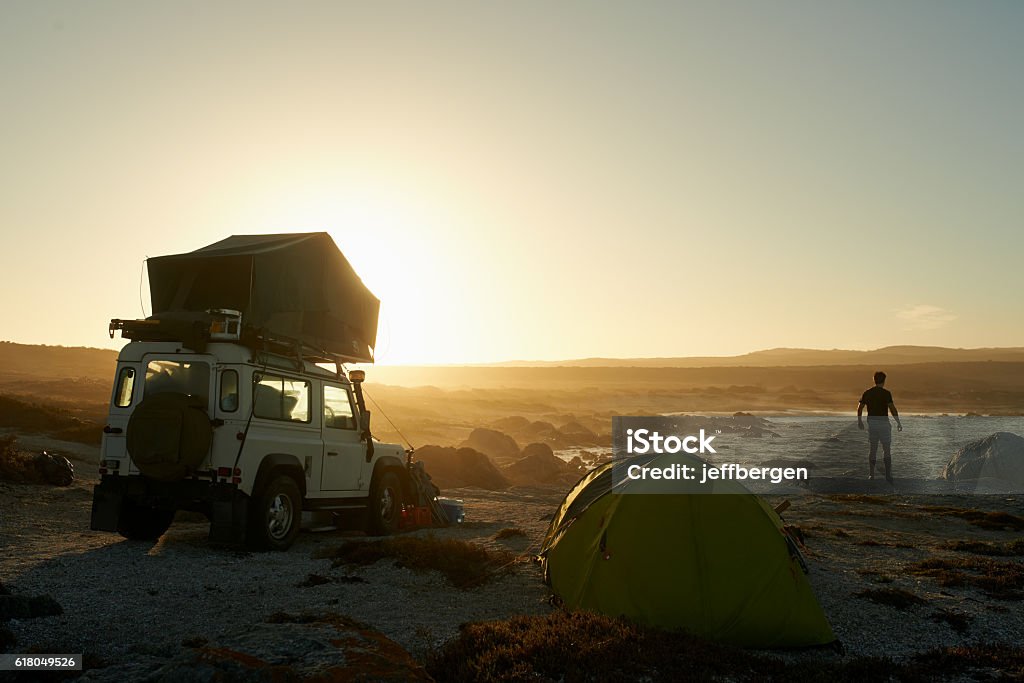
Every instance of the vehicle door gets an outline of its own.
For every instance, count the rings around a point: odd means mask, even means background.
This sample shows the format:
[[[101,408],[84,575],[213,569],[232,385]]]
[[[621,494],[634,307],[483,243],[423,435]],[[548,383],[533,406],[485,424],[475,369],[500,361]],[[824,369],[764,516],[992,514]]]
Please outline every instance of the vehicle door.
[[[126,441],[125,437],[130,416],[135,407],[141,402],[142,390],[142,382],[139,376],[142,365],[138,363],[119,362],[108,416],[103,432],[101,450],[102,458],[122,460],[127,456]]]
[[[324,382],[322,401],[323,410],[322,431],[324,453],[321,480],[321,491],[353,491],[365,488],[363,480],[366,469],[366,448],[361,439],[355,417],[351,392],[346,386]]]

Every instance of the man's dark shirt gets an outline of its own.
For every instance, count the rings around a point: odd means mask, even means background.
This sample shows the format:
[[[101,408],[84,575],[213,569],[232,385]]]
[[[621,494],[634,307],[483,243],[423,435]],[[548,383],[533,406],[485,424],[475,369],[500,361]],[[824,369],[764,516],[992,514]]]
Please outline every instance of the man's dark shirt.
[[[860,403],[866,405],[869,417],[886,417],[888,414],[888,406],[893,400],[892,393],[880,386],[876,385],[863,393]]]

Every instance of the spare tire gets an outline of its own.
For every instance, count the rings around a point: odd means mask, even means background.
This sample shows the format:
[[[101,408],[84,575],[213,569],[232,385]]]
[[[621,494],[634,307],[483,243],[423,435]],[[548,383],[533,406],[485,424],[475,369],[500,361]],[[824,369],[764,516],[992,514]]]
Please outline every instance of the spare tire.
[[[142,474],[153,479],[164,481],[174,481],[183,478],[196,470],[206,457],[212,440],[212,427],[202,398],[175,392],[165,392],[146,397],[134,411],[128,423],[126,433],[126,445],[129,454]]]

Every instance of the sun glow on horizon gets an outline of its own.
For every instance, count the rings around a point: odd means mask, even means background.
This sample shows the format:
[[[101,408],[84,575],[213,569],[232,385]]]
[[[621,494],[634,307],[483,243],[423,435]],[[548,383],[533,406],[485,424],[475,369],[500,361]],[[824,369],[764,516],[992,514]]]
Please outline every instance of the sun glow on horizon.
[[[1013,346],[1024,333],[1019,256],[1024,246],[1019,195],[1024,138],[1016,134],[1024,103],[1017,66],[1024,58],[1018,35],[1024,4],[1008,3],[950,9],[915,0],[884,12],[864,4],[654,3],[639,13],[629,4],[544,6],[311,3],[299,13],[282,4],[204,4],[200,22],[192,8],[173,3],[125,4],[100,13],[75,3],[0,3],[0,80],[8,86],[0,120],[3,248],[0,265],[9,285],[0,338],[32,343],[117,347],[105,334],[109,319],[140,316],[140,267],[145,257],[188,252],[235,234],[328,231],[382,305],[376,355],[381,364],[446,364],[599,357],[621,358],[735,355],[763,347],[868,348],[905,344],[957,347]]]

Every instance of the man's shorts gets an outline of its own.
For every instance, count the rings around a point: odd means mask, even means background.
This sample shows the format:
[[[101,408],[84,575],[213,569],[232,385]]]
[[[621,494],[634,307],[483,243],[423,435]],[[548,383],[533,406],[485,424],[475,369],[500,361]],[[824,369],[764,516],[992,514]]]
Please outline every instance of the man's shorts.
[[[886,446],[891,445],[892,433],[891,424],[888,417],[868,417],[867,420],[868,431],[870,444],[874,445],[880,442]]]

